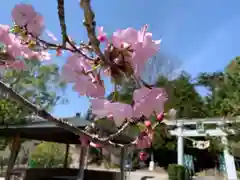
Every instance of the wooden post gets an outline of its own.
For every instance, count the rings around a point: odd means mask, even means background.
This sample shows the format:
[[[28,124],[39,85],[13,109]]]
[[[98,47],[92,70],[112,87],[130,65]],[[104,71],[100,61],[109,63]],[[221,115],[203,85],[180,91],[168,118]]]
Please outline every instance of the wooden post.
[[[69,144],[66,144],[65,158],[64,161],[64,168],[67,168],[68,164],[69,148]]]
[[[121,147],[121,152],[120,159],[121,157],[120,162],[120,180],[124,180],[125,178],[125,172],[124,174],[125,170],[125,153],[126,149],[123,147],[122,149]]]
[[[18,134],[13,140],[11,146],[11,153],[9,158],[7,170],[5,178],[5,180],[10,180],[11,173],[14,167],[15,162],[17,157],[20,150],[21,145],[20,142],[20,135]]]
[[[85,164],[87,156],[88,148],[89,147],[82,146],[81,149],[80,155],[79,159],[80,157],[79,168],[79,173],[77,179],[78,180],[83,180],[84,178]]]

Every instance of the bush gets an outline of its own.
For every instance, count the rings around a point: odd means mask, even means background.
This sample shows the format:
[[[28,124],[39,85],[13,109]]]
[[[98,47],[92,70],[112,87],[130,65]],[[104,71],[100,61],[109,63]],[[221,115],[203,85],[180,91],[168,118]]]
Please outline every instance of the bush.
[[[188,180],[188,178],[187,173],[185,167],[180,165],[174,164],[170,164],[168,167],[168,172],[169,180]]]
[[[65,150],[66,145],[62,144],[54,143],[44,142],[40,144],[39,144],[31,154],[29,163],[35,168],[52,168],[63,167],[65,158]],[[71,162],[71,158],[69,155],[68,160],[68,166]]]

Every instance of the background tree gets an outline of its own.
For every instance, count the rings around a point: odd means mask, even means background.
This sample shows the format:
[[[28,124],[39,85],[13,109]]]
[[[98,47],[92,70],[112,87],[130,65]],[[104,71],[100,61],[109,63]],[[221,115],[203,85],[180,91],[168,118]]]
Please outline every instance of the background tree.
[[[205,117],[206,115],[204,106],[204,102],[202,98],[195,88],[191,78],[186,72],[181,72],[181,74],[176,78],[170,81],[167,77],[163,76],[159,76],[159,77],[156,83],[156,86],[165,88],[166,91],[168,95],[168,101],[167,101],[165,109],[168,110],[173,108],[173,109],[177,110],[177,118],[189,118],[187,119]]]
[[[211,113],[207,116],[232,116],[239,115],[240,105],[239,107],[240,94],[238,90],[240,87],[240,57],[237,57],[229,63],[226,67],[223,72],[207,73],[201,73],[198,77],[197,84],[205,87],[209,90],[209,94],[204,98],[206,99],[205,104],[208,108],[212,110],[208,113]]]

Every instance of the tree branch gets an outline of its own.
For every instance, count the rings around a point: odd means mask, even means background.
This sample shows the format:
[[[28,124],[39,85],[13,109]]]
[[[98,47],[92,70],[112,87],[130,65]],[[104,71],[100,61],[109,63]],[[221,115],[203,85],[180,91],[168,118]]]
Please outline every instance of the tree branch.
[[[65,17],[64,4],[64,0],[57,0],[58,4],[57,6],[58,10],[58,15],[60,23],[62,38],[62,43],[64,47],[66,46],[67,38],[67,30],[65,22]]]
[[[0,82],[0,90],[9,98],[17,102],[36,114],[40,117],[53,123],[62,128],[75,134],[80,136],[83,135],[87,137],[93,141],[93,142],[98,143],[105,145],[109,145],[109,144],[115,147],[119,147],[130,146],[134,143],[126,144],[128,145],[111,142],[115,137],[120,135],[127,127],[130,123],[127,123],[120,129],[116,133],[111,135],[107,138],[100,138],[95,135],[90,134],[76,127],[72,124],[68,123],[66,120],[57,118],[52,116],[51,114],[46,111],[39,108],[26,99],[20,95],[18,93],[1,81]]]
[[[105,141],[110,141],[114,140],[114,138],[118,136],[126,129],[127,129],[127,128],[130,124],[130,122],[128,121],[124,124],[123,125],[116,133],[110,135],[106,138],[101,138]]]
[[[45,41],[46,40],[38,39],[36,40],[38,41],[49,48],[50,49],[54,50],[59,49],[65,50],[69,51],[73,53],[77,53],[81,55],[87,59],[91,61],[95,61],[96,59],[86,55],[86,54],[79,49],[77,48],[72,44],[69,44],[74,48],[72,49],[67,47],[59,44],[50,43]],[[67,37],[67,41],[68,43],[68,39]]]
[[[105,57],[101,51],[100,46],[99,48],[100,43],[97,38],[96,35],[95,31],[96,23],[94,19],[95,17],[94,11],[93,13],[90,3],[90,0],[81,0],[80,3],[80,5],[84,12],[84,23],[83,23],[86,28],[91,45],[93,49],[96,54],[103,62],[107,63]]]

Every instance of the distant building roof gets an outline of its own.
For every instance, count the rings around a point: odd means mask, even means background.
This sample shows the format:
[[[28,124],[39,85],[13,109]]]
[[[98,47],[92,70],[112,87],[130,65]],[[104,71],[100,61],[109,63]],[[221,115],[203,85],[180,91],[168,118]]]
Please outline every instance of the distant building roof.
[[[37,116],[30,116],[32,117],[27,117],[28,121],[28,123],[23,125],[19,125],[13,126],[15,125],[5,126],[0,126],[0,136],[5,137],[13,137],[17,135],[18,133],[23,138],[39,140],[46,141],[50,141],[62,143],[77,144],[79,144],[79,137],[76,135],[64,129],[57,126],[53,123],[43,119]],[[65,118],[65,120],[74,125],[80,128],[84,128],[86,126],[90,124],[90,122],[80,117],[75,116],[70,118]]]

